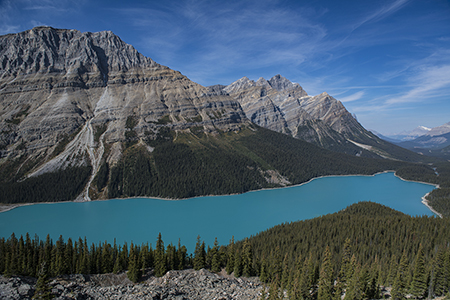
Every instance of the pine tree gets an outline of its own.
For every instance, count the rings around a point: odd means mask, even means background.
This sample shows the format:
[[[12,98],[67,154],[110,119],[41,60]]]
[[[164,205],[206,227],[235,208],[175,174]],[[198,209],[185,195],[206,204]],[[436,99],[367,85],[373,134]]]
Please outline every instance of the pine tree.
[[[234,241],[234,236],[232,236],[230,243],[227,248],[227,259],[226,270],[227,274],[231,274],[234,270],[234,264],[235,256],[234,258],[235,251],[234,246],[235,248]]]
[[[291,272],[290,271],[288,266],[289,262],[289,257],[287,252],[284,257],[282,265],[281,280],[281,289],[283,290],[287,287],[289,286],[289,276]]]
[[[144,274],[145,274],[146,269],[148,265],[148,244],[142,246],[141,249],[139,256],[139,264],[141,267],[141,273]]]
[[[48,273],[49,273],[46,260],[41,265],[40,269],[37,282],[36,283],[36,287],[35,292],[33,296],[33,299],[53,299],[53,296],[51,292],[51,288],[48,284]]]
[[[427,275],[425,267],[425,259],[422,244],[420,244],[416,257],[414,265],[413,274],[411,285],[411,294],[415,297],[420,299],[426,297],[427,285]]]
[[[248,238],[246,238],[243,243],[242,256],[241,260],[242,262],[242,275],[245,277],[249,277],[253,275],[253,257],[252,248]]]
[[[199,235],[197,238],[196,248],[195,246],[193,266],[193,267],[195,270],[199,270],[206,267],[206,259],[205,244],[203,241],[202,243]]]
[[[235,254],[234,271],[234,276],[237,278],[242,276],[242,261],[241,256],[239,251],[238,250]]]
[[[261,263],[259,277],[260,281],[264,282],[265,283],[267,282],[269,278],[267,262],[265,258],[263,256]]]
[[[338,276],[339,278],[342,283],[344,290],[347,286],[348,281],[352,277],[354,269],[355,266],[353,264],[355,260],[353,255],[352,252],[351,245],[351,241],[348,237],[345,241],[343,248],[343,252],[341,262],[341,268]]]
[[[187,249],[184,245],[182,246],[181,247],[181,242],[179,239],[178,244],[177,254],[178,258],[178,270],[184,270],[186,266]]]
[[[281,295],[280,294],[280,279],[278,275],[278,273],[273,279],[269,287],[269,295],[268,300],[277,300],[282,299]]]
[[[103,245],[101,252],[101,269],[102,273],[110,273],[112,270],[112,263],[110,260],[110,246],[106,241],[105,242]],[[68,264],[69,264],[68,260],[67,263]]]
[[[332,299],[333,293],[333,280],[332,257],[331,252],[329,246],[327,246],[324,253],[321,267],[319,277],[318,300],[328,300]]]
[[[216,236],[214,243],[214,246],[211,251],[212,251],[212,257],[211,266],[211,270],[214,272],[220,272],[221,268],[220,260],[220,256],[217,238]]]
[[[140,272],[140,268],[138,265],[138,257],[136,252],[136,248],[134,247],[133,243],[131,243],[130,248],[130,252],[128,265],[128,269],[127,276],[130,280],[131,281],[135,283],[138,282],[141,276]]]
[[[391,294],[392,299],[395,300],[404,299],[406,294],[407,281],[408,275],[408,264],[407,260],[406,251],[403,251],[403,253],[400,262],[398,266],[397,273],[392,289]]]
[[[120,259],[117,257],[114,263],[113,272],[114,274],[118,274],[121,270],[120,265]]]
[[[302,255],[299,255],[296,260],[295,266],[295,270],[291,271],[292,276],[290,281],[289,296],[290,299],[300,299],[301,297],[300,280],[303,269],[303,262],[301,256]]]
[[[154,272],[156,277],[162,277],[167,271],[166,266],[165,253],[165,249],[164,244],[162,240],[161,233],[159,233],[156,245],[154,259]]]
[[[369,280],[367,288],[366,294],[369,299],[379,299],[380,297],[379,275],[380,273],[380,265],[378,259],[376,255],[374,262],[373,262],[369,272]]]
[[[305,260],[303,266],[302,273],[301,273],[299,286],[300,290],[301,299],[312,299],[312,295],[314,294],[314,289],[315,281],[314,283],[315,271],[314,261],[313,259],[311,251],[309,255]]]
[[[385,285],[393,285],[394,282],[396,278],[397,274],[398,265],[397,258],[395,254],[393,254],[390,261],[389,266],[390,266],[386,280]]]
[[[353,273],[352,277],[348,279],[348,284],[345,295],[344,300],[356,300],[363,299],[364,293],[364,287],[363,283],[361,279],[361,274],[362,270],[360,264],[357,264],[353,272]]]

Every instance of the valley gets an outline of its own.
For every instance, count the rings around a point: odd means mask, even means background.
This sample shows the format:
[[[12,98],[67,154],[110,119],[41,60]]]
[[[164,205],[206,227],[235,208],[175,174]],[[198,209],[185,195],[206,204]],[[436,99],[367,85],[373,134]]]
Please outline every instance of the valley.
[[[256,297],[304,299],[326,299],[337,298],[352,299],[381,298],[381,287],[388,287],[392,298],[438,296],[448,295],[450,276],[449,228],[450,204],[450,163],[441,155],[426,156],[384,141],[364,128],[342,103],[326,92],[311,96],[299,85],[279,75],[254,81],[244,77],[226,85],[203,86],[141,54],[110,31],[84,32],[40,26],[19,33],[0,36],[0,199],[2,231],[0,238],[0,285],[17,284],[30,293],[47,295],[50,277],[56,280],[53,287],[61,294],[74,292],[63,286],[61,276],[71,276],[80,295],[99,294],[85,285],[96,284],[83,276],[104,273],[122,274],[122,281],[133,286],[132,293],[147,293],[141,274],[161,278],[168,270],[189,269],[186,273],[170,273],[185,279],[198,271],[205,280],[221,281],[212,273],[220,273]],[[306,193],[288,194],[293,190],[314,186],[321,182],[333,182]],[[365,179],[378,180],[390,177],[377,186],[365,185]],[[237,278],[259,276],[254,286]],[[441,216],[437,218],[419,199],[426,194],[426,203]],[[165,230],[173,230],[165,245],[160,234]],[[38,278],[26,287],[22,281],[23,276]],[[81,231],[61,235],[65,227]],[[154,248],[148,243],[157,237],[156,231],[159,235]],[[229,231],[220,235],[224,223]],[[402,186],[390,189],[390,184]],[[32,230],[40,230],[35,237]]]

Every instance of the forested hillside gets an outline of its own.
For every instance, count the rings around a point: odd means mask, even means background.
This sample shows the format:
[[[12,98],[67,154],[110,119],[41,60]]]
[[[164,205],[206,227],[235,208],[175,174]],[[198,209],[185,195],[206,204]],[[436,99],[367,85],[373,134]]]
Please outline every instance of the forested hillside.
[[[109,198],[136,196],[141,195],[174,198],[186,198],[200,195],[240,193],[260,188],[281,186],[280,182],[266,180],[268,170],[274,171],[291,184],[298,184],[322,175],[359,174],[372,174],[386,170],[395,170],[411,164],[395,161],[357,157],[329,151],[300,140],[253,125],[238,132],[222,133],[218,136],[208,135],[192,130],[188,133],[165,132],[164,135],[154,140],[146,140],[148,146],[155,147],[151,153],[142,143],[131,146],[116,166],[105,166],[105,170],[110,169],[107,189]],[[98,190],[102,193],[103,185],[97,185]]]
[[[380,299],[382,287],[392,287],[391,295],[396,299],[403,299],[407,294],[414,299],[422,299],[427,296],[448,295],[450,288],[450,220],[431,217],[411,217],[376,203],[364,202],[347,207],[340,212],[309,220],[279,225],[239,242],[230,241],[229,245],[220,247],[217,239],[212,247],[208,246],[198,237],[194,253],[188,254],[184,245],[165,245],[160,234],[156,240],[155,247],[148,243],[140,245],[90,244],[84,239],[64,241],[61,236],[55,243],[48,235],[45,241],[36,238],[12,236],[8,239],[0,238],[0,273],[5,276],[20,275],[40,277],[42,283],[56,275],[79,273],[86,274],[127,272],[128,277],[135,282],[139,281],[142,273],[151,270],[155,276],[163,276],[167,270],[190,268],[199,269],[208,268],[215,272],[225,269],[228,273],[237,276],[257,276],[267,284],[271,299],[281,299],[281,290],[285,291],[289,299],[337,299],[345,293],[345,299]]]
[[[388,170],[395,170],[398,175],[405,179],[439,184],[442,189],[434,191],[427,197],[431,205],[442,214],[448,216],[450,212],[449,202],[450,162],[437,162],[433,164],[419,164],[383,159],[360,157],[329,151],[298,139],[250,124],[237,131],[224,132],[220,130],[218,134],[205,134],[202,130],[194,128],[183,132],[172,131],[167,127],[163,127],[156,136],[147,135],[144,139],[140,139],[131,133],[123,144],[124,151],[117,163],[108,163],[107,159],[102,159],[98,171],[89,188],[90,199],[105,199],[143,196],[179,199],[203,195],[211,195],[241,193],[252,190],[303,183],[315,177],[329,175],[372,174]],[[0,203],[48,202],[73,200],[82,192],[92,173],[91,166],[69,168],[22,180],[28,170],[33,169],[33,163],[26,154],[22,157],[0,165]],[[112,147],[105,147],[104,158],[109,155]]]

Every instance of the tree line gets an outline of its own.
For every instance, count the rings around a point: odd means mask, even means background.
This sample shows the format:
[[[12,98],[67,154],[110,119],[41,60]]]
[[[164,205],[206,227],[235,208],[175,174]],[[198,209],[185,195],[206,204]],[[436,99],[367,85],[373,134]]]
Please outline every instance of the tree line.
[[[64,274],[90,274],[127,272],[128,279],[137,283],[145,273],[151,272],[155,276],[163,276],[168,270],[196,269],[207,268],[214,272],[224,271],[235,276],[258,276],[268,287],[269,294],[262,294],[272,299],[281,299],[285,293],[292,299],[350,299],[378,299],[382,297],[382,287],[391,287],[392,299],[404,299],[408,294],[415,299],[447,295],[450,291],[450,220],[431,217],[411,217],[378,204],[366,202],[350,206],[340,212],[313,219],[279,225],[246,239],[235,242],[233,238],[228,245],[219,245],[217,238],[211,248],[198,236],[194,252],[190,254],[182,244],[165,246],[160,233],[153,248],[149,243],[139,245],[126,243],[122,245],[103,243],[89,245],[85,239],[64,241],[61,236],[55,243],[48,235],[44,242],[36,236],[32,240],[29,235],[18,238],[13,234],[9,239],[0,238],[0,273],[6,276],[18,275],[48,278]]]
[[[340,299],[345,294],[345,299],[378,299],[382,297],[381,287],[391,287],[392,299],[403,299],[408,295],[415,299],[423,299],[428,296],[444,296],[450,293],[450,220],[424,216],[420,217],[412,217],[375,203],[364,202],[352,205],[339,212],[310,220],[281,224],[260,233],[249,239],[254,255],[254,268],[261,270],[258,274],[261,280],[267,283],[271,292],[271,299],[280,299],[273,295],[281,296],[283,291],[287,292],[291,299]],[[239,241],[236,246],[242,247]]]

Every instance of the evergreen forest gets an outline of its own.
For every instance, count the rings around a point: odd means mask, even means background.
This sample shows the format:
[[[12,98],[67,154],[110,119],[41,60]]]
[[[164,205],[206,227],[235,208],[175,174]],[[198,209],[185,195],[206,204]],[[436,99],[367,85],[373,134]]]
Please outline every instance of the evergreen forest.
[[[145,273],[160,277],[170,270],[207,268],[214,272],[224,271],[237,277],[259,276],[260,280],[265,283],[267,292],[261,298],[274,299],[348,299],[384,299],[387,287],[393,299],[423,299],[436,296],[450,296],[450,218],[412,217],[375,203],[363,202],[350,206],[339,212],[313,219],[279,225],[241,241],[231,240],[228,245],[219,245],[217,238],[211,248],[198,236],[194,252],[189,254],[183,245],[164,244],[161,234],[157,237],[154,247],[147,243],[142,245],[109,243],[89,244],[84,237],[77,240],[58,238],[55,242],[48,235],[44,241],[28,235],[17,238],[13,233],[8,239],[0,238],[0,273],[6,277],[16,275],[38,277],[38,282],[45,282],[48,278],[66,274],[90,274],[127,272],[128,279],[138,283]]]
[[[238,132],[220,132],[216,135],[206,134],[195,127],[184,133],[175,132],[162,125],[156,135],[148,133],[142,138],[138,138],[136,134],[128,134],[123,145],[124,151],[119,161],[110,165],[104,158],[90,188],[90,199],[107,198],[105,199],[142,196],[178,199],[204,195],[214,195],[240,193],[263,188],[269,188],[302,183],[316,177],[328,175],[371,174],[388,170],[396,171],[397,175],[405,179],[432,183],[440,186],[428,196],[428,200],[433,207],[443,215],[450,216],[450,163],[436,159],[432,164],[428,157],[421,163],[363,157],[334,152],[318,147],[304,141],[251,124],[243,128]],[[8,160],[0,165],[0,203],[22,203],[63,201],[74,200],[84,188],[92,171],[92,166],[71,167],[27,179],[27,173],[40,163],[25,154],[15,160]],[[132,132],[136,122],[133,118],[127,118],[127,132]],[[283,180],[278,182],[271,179],[268,171],[276,173]],[[98,140],[105,128],[101,128],[96,131]],[[104,157],[108,156],[111,147],[106,146]]]

